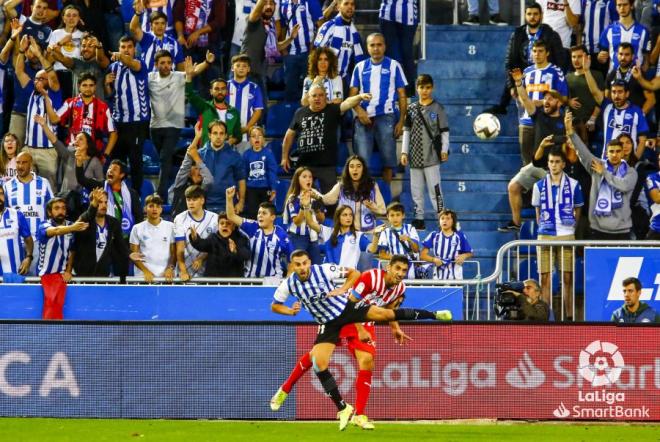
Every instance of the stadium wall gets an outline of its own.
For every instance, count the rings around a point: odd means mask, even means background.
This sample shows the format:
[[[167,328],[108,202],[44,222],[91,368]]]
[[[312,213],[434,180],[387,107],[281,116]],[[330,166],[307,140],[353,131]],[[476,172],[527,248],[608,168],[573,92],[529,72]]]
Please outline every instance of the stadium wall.
[[[120,323],[5,321],[0,322],[0,416],[100,417],[105,418],[312,419],[333,419],[335,411],[312,373],[304,376],[279,413],[271,412],[267,403],[296,361],[312,345],[316,330],[315,325],[288,323],[130,322]],[[597,324],[553,325],[456,323],[448,324],[403,325],[403,330],[414,339],[405,347],[396,346],[386,326],[377,328],[378,352],[368,415],[375,419],[451,419],[484,418],[515,419],[660,420],[660,353],[660,326],[624,326]],[[342,349],[337,350],[331,368],[349,403],[354,400],[353,384],[357,371],[354,360]]]

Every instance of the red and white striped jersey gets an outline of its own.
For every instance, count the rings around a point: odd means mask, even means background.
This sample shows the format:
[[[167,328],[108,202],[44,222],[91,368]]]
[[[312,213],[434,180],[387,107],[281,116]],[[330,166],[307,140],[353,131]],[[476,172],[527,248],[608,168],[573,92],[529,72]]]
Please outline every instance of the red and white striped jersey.
[[[403,295],[406,289],[406,285],[402,282],[392,287],[387,287],[385,280],[385,271],[381,269],[373,269],[363,272],[353,288],[353,292],[356,298],[360,299],[360,305],[368,305],[385,306]]]

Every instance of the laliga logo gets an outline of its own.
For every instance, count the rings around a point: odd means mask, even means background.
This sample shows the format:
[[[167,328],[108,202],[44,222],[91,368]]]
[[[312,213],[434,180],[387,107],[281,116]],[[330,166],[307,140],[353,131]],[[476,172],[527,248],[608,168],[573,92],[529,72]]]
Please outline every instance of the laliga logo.
[[[612,343],[597,340],[589,344],[585,349],[580,352],[579,359],[579,374],[594,387],[604,386],[614,384],[620,376],[624,364],[624,360],[616,345]],[[613,368],[609,364],[609,358],[613,363]]]

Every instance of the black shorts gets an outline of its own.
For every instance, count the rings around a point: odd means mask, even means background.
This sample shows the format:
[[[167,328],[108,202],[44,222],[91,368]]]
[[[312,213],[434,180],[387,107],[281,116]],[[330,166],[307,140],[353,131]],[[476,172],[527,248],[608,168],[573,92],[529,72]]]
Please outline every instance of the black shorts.
[[[357,304],[349,300],[346,305],[341,315],[329,322],[318,326],[318,333],[314,344],[325,343],[329,343],[336,344],[339,340],[340,332],[343,326],[349,324],[366,322],[367,313],[370,307],[369,305],[366,305],[358,307]]]

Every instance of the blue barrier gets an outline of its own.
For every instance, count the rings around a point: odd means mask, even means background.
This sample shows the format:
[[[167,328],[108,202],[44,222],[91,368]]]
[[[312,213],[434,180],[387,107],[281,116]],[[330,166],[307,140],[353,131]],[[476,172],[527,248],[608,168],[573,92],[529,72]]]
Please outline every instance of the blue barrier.
[[[278,320],[298,322],[313,320],[305,310],[295,317],[277,315],[271,312],[270,307],[275,287],[251,286],[144,285],[70,285],[67,289],[64,318],[74,320],[203,320],[226,321],[259,321]],[[0,288],[0,319],[41,319],[43,296],[41,286],[2,284]],[[431,310],[449,309],[457,321],[463,318],[463,290],[459,287],[425,288],[409,287],[406,293],[405,306],[424,308]]]
[[[656,311],[660,311],[660,254],[656,248],[621,248],[611,249],[586,247],[584,256],[585,268],[585,287],[587,288],[585,298],[585,321],[609,321],[613,312],[623,305],[623,292],[622,281],[628,277],[636,277],[640,279],[643,288],[640,300],[650,304]]]

